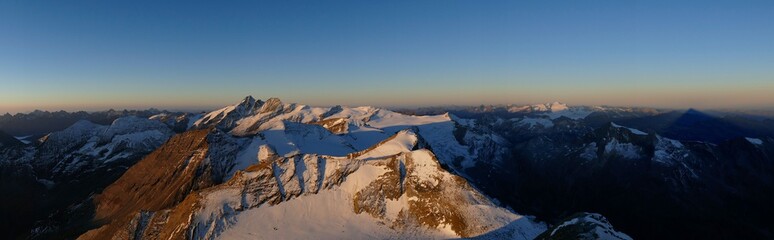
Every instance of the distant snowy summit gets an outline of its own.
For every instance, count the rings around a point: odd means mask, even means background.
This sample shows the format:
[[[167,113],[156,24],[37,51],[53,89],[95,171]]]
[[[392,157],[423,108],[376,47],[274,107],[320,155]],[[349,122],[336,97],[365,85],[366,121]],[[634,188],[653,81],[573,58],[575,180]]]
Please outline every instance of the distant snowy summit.
[[[560,102],[554,102],[552,103],[541,104],[525,105],[508,105],[507,107],[509,112],[558,112],[566,110],[570,108],[565,104]]]
[[[581,119],[586,117],[594,111],[588,107],[570,107],[564,103],[558,102],[552,102],[554,103],[541,104],[518,106],[508,106],[507,108],[508,112],[515,113],[534,113],[545,116],[551,119],[556,119],[561,117],[565,117],[573,119]]]

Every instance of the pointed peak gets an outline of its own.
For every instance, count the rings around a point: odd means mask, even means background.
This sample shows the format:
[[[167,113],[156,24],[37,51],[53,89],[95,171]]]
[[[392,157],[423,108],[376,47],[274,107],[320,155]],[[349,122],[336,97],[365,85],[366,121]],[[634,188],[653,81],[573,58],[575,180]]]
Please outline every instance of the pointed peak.
[[[256,101],[256,99],[252,97],[254,96],[249,95],[245,97],[244,97],[240,104],[252,103]]]
[[[242,101],[238,104],[234,106],[237,107],[242,107],[250,109],[254,108],[258,104],[263,103],[259,100],[256,100],[256,99],[249,95],[242,99]]]
[[[279,98],[273,97],[268,99],[267,99],[265,103],[262,106],[259,112],[262,113],[271,112],[275,112],[281,109],[283,104],[281,100]]]
[[[259,100],[257,100],[251,96],[246,96],[239,104],[235,105],[236,112],[242,116],[245,116],[253,114],[255,110],[256,109],[261,106],[262,102]]]
[[[686,110],[683,112],[677,111],[677,115],[679,116],[676,122],[679,122],[683,124],[691,125],[697,122],[702,121],[712,120],[716,120],[716,117],[708,114],[704,112],[691,108],[691,109]]]
[[[547,105],[551,112],[563,111],[568,109],[568,106],[565,104],[557,101],[549,104],[547,104]]]
[[[339,105],[334,105],[336,106],[331,107],[329,111],[330,112],[335,112],[337,113],[343,111],[343,106]]]
[[[337,105],[335,106],[330,108],[327,112],[323,113],[320,117],[322,119],[324,119],[341,112],[343,111],[343,107],[341,105]]]

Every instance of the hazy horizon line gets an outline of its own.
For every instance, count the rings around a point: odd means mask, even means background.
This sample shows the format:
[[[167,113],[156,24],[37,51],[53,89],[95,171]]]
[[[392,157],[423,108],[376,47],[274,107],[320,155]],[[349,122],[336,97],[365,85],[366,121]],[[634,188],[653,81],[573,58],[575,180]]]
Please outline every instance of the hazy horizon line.
[[[492,103],[470,104],[435,104],[397,105],[351,104],[322,104],[318,105],[308,104],[292,101],[283,103],[291,103],[305,105],[313,107],[331,107],[335,106],[356,107],[368,106],[396,110],[416,110],[426,108],[457,108],[478,107],[482,106],[489,107],[522,106],[557,103],[561,103],[571,107],[612,107],[635,108],[648,108],[660,110],[686,110],[691,109],[715,111],[774,111],[774,106],[760,107],[756,106],[736,107],[674,107],[660,106],[638,105],[594,104],[574,104],[561,101],[551,101],[540,103]],[[0,114],[4,115],[29,114],[37,111],[46,112],[66,112],[70,113],[81,112],[94,113],[112,111],[138,111],[155,110],[163,112],[177,112],[194,113],[209,112],[239,103],[235,102],[231,104],[204,106],[173,106],[169,107],[151,106],[98,107],[74,108],[48,108],[42,107],[24,111],[0,111]]]

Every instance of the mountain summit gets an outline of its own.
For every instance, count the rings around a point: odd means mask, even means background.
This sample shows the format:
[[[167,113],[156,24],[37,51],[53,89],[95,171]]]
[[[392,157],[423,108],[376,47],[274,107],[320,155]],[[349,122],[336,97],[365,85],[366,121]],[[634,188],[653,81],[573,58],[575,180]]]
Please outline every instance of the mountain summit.
[[[94,199],[96,211],[93,221],[102,225],[82,235],[79,239],[102,239],[112,236],[125,236],[129,238],[178,238],[199,239],[222,238],[247,238],[256,234],[270,238],[387,238],[406,237],[431,238],[472,237],[489,233],[508,238],[532,239],[547,229],[545,225],[501,207],[467,183],[465,179],[447,170],[447,166],[471,167],[475,157],[470,155],[470,147],[458,143],[454,135],[455,123],[448,114],[436,116],[411,116],[372,107],[344,108],[315,108],[303,105],[285,104],[275,98],[262,102],[248,97],[241,103],[205,114],[190,130],[176,136],[128,170],[124,175]],[[469,142],[492,141],[486,134]],[[336,121],[343,121],[347,128],[338,127]]]
[[[137,164],[137,171],[131,170],[97,198],[97,218],[112,222],[87,233],[80,239],[102,239],[109,236],[141,236],[145,238],[174,238],[207,239],[215,237],[230,239],[260,235],[269,238],[316,238],[320,239],[351,238],[392,238],[409,236],[427,238],[472,237],[498,229],[510,228],[508,238],[531,239],[546,230],[545,226],[497,206],[467,184],[465,180],[445,171],[430,150],[420,148],[423,141],[419,135],[410,130],[401,131],[384,141],[365,150],[345,156],[310,154],[278,155],[269,145],[249,146],[259,148],[242,150],[257,152],[252,159],[252,163],[222,183],[211,177],[221,175],[224,163],[201,161],[205,159],[229,160],[213,148],[226,139],[205,136],[206,132],[198,131],[174,139],[151,156],[167,152],[172,148],[193,146],[199,154],[191,156],[171,157],[175,159],[190,159],[184,164],[179,161],[178,170],[156,168],[162,158],[151,157]],[[153,182],[180,183],[193,189],[183,191],[176,185],[161,188]],[[143,196],[177,196],[174,198],[160,198],[161,202]],[[138,196],[134,199],[120,200],[119,196]],[[165,173],[180,172],[177,176]]]

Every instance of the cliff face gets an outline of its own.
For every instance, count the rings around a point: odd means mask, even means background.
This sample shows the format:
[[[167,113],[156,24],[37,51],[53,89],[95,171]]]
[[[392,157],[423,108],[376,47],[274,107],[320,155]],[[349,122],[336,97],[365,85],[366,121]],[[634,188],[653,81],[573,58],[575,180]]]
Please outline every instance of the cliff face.
[[[33,136],[21,138],[25,141],[18,141],[13,137],[7,136],[15,141],[0,138],[0,153],[0,189],[6,190],[0,200],[0,205],[6,206],[0,215],[0,231],[8,238],[30,238],[34,239],[57,238],[79,234],[82,228],[70,229],[74,225],[89,218],[73,212],[77,211],[86,212],[84,203],[96,192],[100,192],[115,181],[130,167],[145,156],[159,147],[173,135],[173,131],[166,125],[160,122],[133,116],[116,118],[108,125],[99,125],[83,119],[60,131],[52,132],[35,141]],[[13,145],[4,144],[1,142],[9,142]]]
[[[193,130],[175,136],[158,149],[147,156],[128,170],[124,175],[94,198],[95,210],[94,222],[103,225],[82,235],[81,239],[125,239],[130,238],[132,225],[141,224],[133,222],[135,215],[146,216],[145,211],[158,211],[178,205],[191,192],[214,185],[210,167],[207,161],[208,146],[207,137],[209,130]]]
[[[105,225],[81,235],[80,239],[188,239],[247,238],[251,236],[295,238],[385,238],[407,236],[427,238],[472,237],[496,230],[509,229],[507,237],[531,239],[545,230],[544,226],[497,206],[475,190],[462,178],[444,170],[432,152],[422,148],[424,141],[413,131],[401,131],[394,136],[364,151],[346,156],[332,156],[313,154],[278,155],[268,144],[260,146],[255,157],[256,163],[236,172],[228,181],[218,185],[213,177],[212,158],[208,156],[207,130],[196,130],[177,136],[129,170],[124,176],[95,198],[96,212],[95,222]]]

